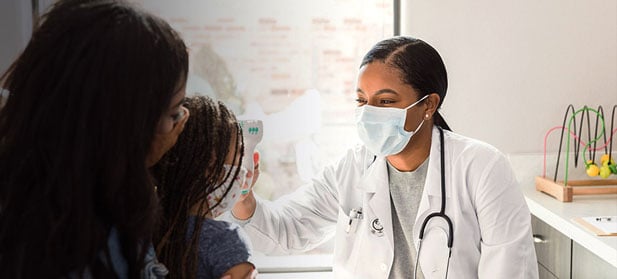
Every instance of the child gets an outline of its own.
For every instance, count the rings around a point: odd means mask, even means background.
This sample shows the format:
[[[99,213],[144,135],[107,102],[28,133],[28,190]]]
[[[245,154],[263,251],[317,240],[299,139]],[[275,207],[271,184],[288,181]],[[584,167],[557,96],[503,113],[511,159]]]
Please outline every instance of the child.
[[[244,278],[254,272],[254,266],[249,261],[250,253],[248,241],[239,227],[223,221],[217,221],[213,219],[222,213],[231,209],[241,194],[241,188],[244,183],[247,171],[240,165],[243,155],[243,144],[241,130],[233,114],[220,102],[215,102],[207,97],[193,97],[187,99],[184,105],[191,111],[191,116],[176,144],[153,169],[158,182],[158,192],[163,209],[163,219],[159,230],[154,239],[159,259],[168,267],[171,276],[185,278],[218,278],[229,274],[233,278]]]

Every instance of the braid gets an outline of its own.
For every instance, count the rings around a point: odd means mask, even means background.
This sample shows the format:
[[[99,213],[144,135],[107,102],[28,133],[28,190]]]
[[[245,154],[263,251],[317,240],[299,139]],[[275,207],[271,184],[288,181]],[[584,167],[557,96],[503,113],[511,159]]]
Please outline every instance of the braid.
[[[234,174],[224,169],[224,165],[231,141],[235,139],[236,146],[242,147],[242,140],[241,131],[232,112],[228,110],[222,102],[216,102],[208,97],[201,96],[186,98],[185,105],[191,113],[183,131],[174,147],[166,154],[153,169],[154,175],[158,183],[158,191],[163,212],[158,232],[153,236],[159,258],[169,268],[171,277],[194,277],[197,271],[197,256],[199,248],[199,240],[202,223],[199,217],[194,225],[192,231],[188,231],[190,216],[195,215],[202,217],[219,204],[209,205],[206,201],[206,196],[221,187],[227,187],[225,196],[229,190],[231,184],[223,185],[222,181],[226,181],[229,176],[237,176],[241,169],[237,168]],[[243,148],[236,148],[235,156],[242,160]]]

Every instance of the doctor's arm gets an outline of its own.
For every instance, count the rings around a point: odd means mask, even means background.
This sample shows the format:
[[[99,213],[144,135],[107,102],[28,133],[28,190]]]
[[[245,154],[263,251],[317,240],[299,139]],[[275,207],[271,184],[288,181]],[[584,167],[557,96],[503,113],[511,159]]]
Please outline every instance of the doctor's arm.
[[[538,270],[532,236],[531,225],[531,216],[520,187],[505,156],[499,153],[493,158],[493,162],[488,164],[481,177],[475,200],[476,206],[476,211],[480,228],[481,238],[480,248],[481,256],[478,268],[478,278],[485,278],[528,278],[538,278]]]
[[[244,230],[250,237],[255,249],[267,254],[292,254],[306,251],[318,246],[333,236],[338,215],[338,203],[336,187],[336,176],[335,165],[325,168],[320,175],[310,183],[301,187],[294,192],[273,202],[259,198],[251,191],[244,200],[240,201],[233,209],[233,215],[228,214],[225,219],[238,223],[243,226]]]

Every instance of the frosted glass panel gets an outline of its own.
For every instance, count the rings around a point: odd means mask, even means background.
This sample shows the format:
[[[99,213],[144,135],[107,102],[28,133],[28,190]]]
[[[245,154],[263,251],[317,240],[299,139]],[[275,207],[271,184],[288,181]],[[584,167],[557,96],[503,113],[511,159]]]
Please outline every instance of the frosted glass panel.
[[[393,33],[393,1],[365,0],[360,1],[340,0],[287,1],[266,0],[202,1],[134,0],[146,9],[161,16],[180,32],[190,48],[191,70],[187,93],[204,94],[218,98],[231,107],[240,118],[260,119],[264,121],[264,139],[258,147],[262,155],[261,175],[255,189],[262,197],[273,199],[291,191],[307,181],[327,163],[339,157],[347,148],[357,142],[353,117],[355,93],[354,86],[358,66],[362,56],[373,44]]]

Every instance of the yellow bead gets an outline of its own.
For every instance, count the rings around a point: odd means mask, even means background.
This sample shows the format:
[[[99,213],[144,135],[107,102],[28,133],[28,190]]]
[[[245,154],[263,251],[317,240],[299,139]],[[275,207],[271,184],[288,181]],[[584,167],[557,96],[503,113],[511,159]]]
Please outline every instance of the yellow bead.
[[[588,176],[593,177],[598,176],[599,172],[600,174],[600,169],[594,164],[588,166],[586,172]]]
[[[599,173],[602,178],[608,178],[611,173],[611,171],[608,166],[602,166],[600,169]]]
[[[605,164],[603,163],[608,162],[609,154],[605,154],[601,156],[600,160],[601,164]]]

